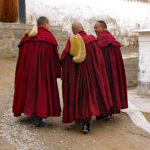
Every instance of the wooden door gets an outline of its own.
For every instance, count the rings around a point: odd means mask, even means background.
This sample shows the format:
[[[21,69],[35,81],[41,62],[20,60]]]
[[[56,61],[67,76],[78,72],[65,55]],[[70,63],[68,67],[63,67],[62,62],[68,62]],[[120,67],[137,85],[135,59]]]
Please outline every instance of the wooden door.
[[[0,21],[3,22],[17,22],[18,20],[18,0],[0,0]]]
[[[4,0],[0,0],[0,22],[4,21],[3,20],[3,4]]]

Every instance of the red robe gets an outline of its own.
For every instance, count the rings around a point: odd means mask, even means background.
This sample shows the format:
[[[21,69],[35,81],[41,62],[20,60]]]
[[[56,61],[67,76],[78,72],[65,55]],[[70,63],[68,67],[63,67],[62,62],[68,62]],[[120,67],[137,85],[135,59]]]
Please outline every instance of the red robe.
[[[83,31],[82,30],[76,33],[80,34],[83,39],[85,43],[86,51],[86,56],[85,60],[81,63],[75,63],[73,62],[72,57],[69,53],[70,49],[70,40],[68,40],[68,41],[60,59],[62,64],[62,79],[63,99],[64,103],[63,114],[63,123],[70,123],[74,121],[75,120],[83,120],[92,116],[103,115],[108,114],[112,105],[112,101],[109,86],[103,58],[102,54],[98,52],[100,51],[97,45],[95,36],[89,35],[88,35]]]
[[[55,38],[52,34],[52,33],[47,30],[44,27],[40,26],[38,28],[38,35],[33,38],[29,38],[28,36],[24,36],[20,42],[19,45],[19,54],[16,68],[15,81],[15,88],[13,106],[13,110],[14,116],[20,116],[22,112],[26,115],[33,116],[45,117],[54,116],[60,116],[60,106],[58,89],[57,84],[57,77],[60,77],[61,71],[57,49],[57,42]]]
[[[112,98],[113,100],[113,104],[112,113],[119,113],[120,111],[120,109],[124,109],[128,107],[127,92],[126,78],[124,65],[120,49],[121,45],[120,44],[111,34],[108,30],[104,30],[104,31],[100,33],[97,39],[98,45],[101,49],[101,51],[103,54],[106,67],[107,74],[108,76],[111,93]]]

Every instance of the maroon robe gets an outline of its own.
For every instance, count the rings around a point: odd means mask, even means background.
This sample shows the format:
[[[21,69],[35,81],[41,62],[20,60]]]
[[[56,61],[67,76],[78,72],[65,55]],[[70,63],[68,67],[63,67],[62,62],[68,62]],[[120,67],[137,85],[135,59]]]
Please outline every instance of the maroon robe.
[[[104,31],[100,33],[97,39],[98,45],[101,49],[101,51],[103,54],[106,67],[107,74],[108,76],[111,93],[112,98],[113,102],[112,113],[119,113],[120,111],[120,109],[124,109],[128,107],[127,92],[126,77],[125,72],[124,65],[120,49],[121,45],[120,44],[111,34],[108,30],[104,30]]]
[[[60,116],[60,106],[58,89],[57,84],[57,77],[60,77],[61,71],[57,49],[57,42],[54,36],[45,28],[39,25],[38,30],[38,35],[33,38],[29,38],[28,36],[24,36],[20,42],[19,47],[19,54],[16,68],[15,81],[15,88],[13,106],[13,110],[14,116],[20,116],[22,112],[26,115],[33,116],[45,117],[54,116]]]
[[[110,111],[110,107],[112,107],[112,101],[110,92],[109,85],[105,68],[105,66],[102,54],[98,52],[100,51],[97,45],[95,37],[91,35],[87,35],[84,31],[81,30],[76,33],[80,34],[84,41],[86,49],[86,56],[85,60],[81,63],[74,63],[72,59],[72,57],[69,53],[70,49],[70,40],[68,40],[68,41],[60,59],[62,64],[62,77],[63,99],[64,103],[63,114],[63,123],[70,123],[74,121],[75,120],[86,120],[86,118],[90,118],[92,116],[102,115],[106,115]]]

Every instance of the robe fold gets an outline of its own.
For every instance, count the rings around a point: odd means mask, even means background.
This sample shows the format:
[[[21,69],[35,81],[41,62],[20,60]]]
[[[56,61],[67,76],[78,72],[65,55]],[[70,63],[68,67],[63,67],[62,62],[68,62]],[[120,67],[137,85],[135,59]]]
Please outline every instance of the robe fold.
[[[103,54],[106,68],[107,73],[109,81],[110,91],[111,89],[111,94],[113,102],[112,113],[119,113],[121,109],[123,109],[128,108],[127,89],[126,78],[124,65],[121,52],[120,49],[121,45],[120,44],[111,34],[108,30],[103,30],[105,31],[101,32],[97,38],[97,42],[100,49]]]
[[[59,56],[57,50],[57,42],[55,38],[52,34],[52,33],[47,30],[44,27],[40,26],[38,28],[38,33],[35,37],[31,38],[30,39],[27,35],[23,37],[19,44],[19,54],[16,68],[15,79],[15,86],[13,106],[13,110],[14,116],[20,116],[22,112],[26,115],[33,116],[45,117],[54,116],[60,116],[60,110],[61,112],[60,106],[58,89],[57,84],[57,77],[61,77],[61,68],[59,60]]]
[[[86,50],[86,55],[85,60],[81,63],[77,63],[73,62],[72,56],[69,54],[70,48],[70,39],[68,39],[66,46],[62,54],[60,59],[62,67],[62,78],[63,100],[64,104],[63,111],[63,123],[70,123],[76,120],[83,120],[90,117],[100,115],[104,115],[108,114],[109,111],[112,106],[112,100],[110,92],[109,85],[102,53],[98,52],[100,51],[97,45],[95,37],[91,35],[87,35],[82,29],[75,34],[80,34],[85,44]]]

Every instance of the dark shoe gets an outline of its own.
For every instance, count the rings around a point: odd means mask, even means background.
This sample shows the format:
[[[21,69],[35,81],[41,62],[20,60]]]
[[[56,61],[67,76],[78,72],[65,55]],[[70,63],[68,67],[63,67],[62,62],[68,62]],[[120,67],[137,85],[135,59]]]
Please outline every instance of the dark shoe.
[[[90,130],[90,122],[82,122],[82,132],[84,133],[88,133]]]
[[[112,116],[112,114],[105,116],[96,116],[96,120],[103,120],[108,121],[106,120],[111,120]]]
[[[44,126],[46,124],[42,121],[42,117],[37,117],[37,116],[33,119],[35,120],[34,124],[36,128],[37,127]]]

